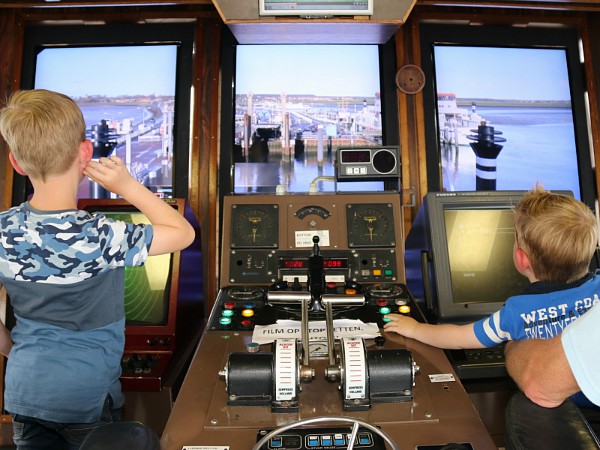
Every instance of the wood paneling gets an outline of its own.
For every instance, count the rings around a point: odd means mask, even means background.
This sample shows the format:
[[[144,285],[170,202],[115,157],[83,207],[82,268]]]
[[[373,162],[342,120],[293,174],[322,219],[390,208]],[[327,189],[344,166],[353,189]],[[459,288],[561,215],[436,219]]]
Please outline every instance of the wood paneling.
[[[210,312],[218,290],[218,206],[217,178],[219,119],[219,77],[221,30],[222,24],[220,20],[198,22],[196,40],[196,56],[194,66],[194,106],[192,120],[193,127],[191,144],[190,189],[189,201],[200,222],[202,237],[203,262],[206,312]]]
[[[17,89],[20,76],[21,60],[22,62],[21,50],[23,42],[23,24],[17,13],[13,11],[0,15],[0,57],[0,107],[4,107],[11,92]],[[13,171],[8,159],[8,149],[3,139],[0,139],[0,175],[1,179],[0,200],[0,205],[3,210],[11,206]]]

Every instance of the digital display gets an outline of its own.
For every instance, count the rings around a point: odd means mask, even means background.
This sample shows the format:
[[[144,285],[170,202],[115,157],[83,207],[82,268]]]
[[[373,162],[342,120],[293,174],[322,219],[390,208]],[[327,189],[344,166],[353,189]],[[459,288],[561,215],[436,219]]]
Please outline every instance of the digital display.
[[[308,259],[298,259],[292,258],[288,259],[284,258],[279,258],[279,267],[286,269],[308,269]],[[323,268],[325,269],[348,268],[348,258],[323,258]]]
[[[371,160],[371,154],[370,150],[350,150],[346,151],[341,151],[341,163],[369,163]]]
[[[348,262],[347,258],[330,258],[328,259],[324,259],[323,263],[323,267],[326,268],[347,268],[348,266]]]
[[[343,15],[369,15],[373,13],[373,0],[352,1],[344,0],[300,0],[260,0],[259,5],[259,9],[260,15],[288,15],[293,14],[298,15],[303,14],[320,14]]]
[[[308,261],[305,259],[281,259],[280,258],[279,263],[280,268],[294,269],[298,269],[307,268],[308,266]]]

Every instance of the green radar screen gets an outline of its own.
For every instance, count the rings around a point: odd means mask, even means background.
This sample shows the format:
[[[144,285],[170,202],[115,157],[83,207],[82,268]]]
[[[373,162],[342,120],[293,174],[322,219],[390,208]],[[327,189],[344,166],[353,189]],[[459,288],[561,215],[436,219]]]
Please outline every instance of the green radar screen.
[[[163,325],[167,323],[170,292],[171,254],[149,256],[143,266],[135,267],[125,267],[125,312],[127,325]],[[137,212],[117,212],[113,213],[103,212],[105,216],[115,220],[138,224],[143,223],[150,223],[144,214]]]

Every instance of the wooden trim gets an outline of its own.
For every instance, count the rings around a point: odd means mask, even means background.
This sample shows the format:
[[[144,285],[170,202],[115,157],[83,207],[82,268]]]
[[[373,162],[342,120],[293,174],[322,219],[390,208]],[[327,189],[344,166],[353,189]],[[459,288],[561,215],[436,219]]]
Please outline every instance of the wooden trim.
[[[600,77],[600,46],[594,38],[590,34],[590,29],[596,29],[599,22],[597,17],[595,21],[589,18],[585,21],[581,23],[580,30],[583,50],[585,77],[586,86],[588,94],[589,108],[589,124],[591,136],[590,142],[592,154],[595,164],[594,171],[596,187],[596,199],[600,191],[600,177],[598,177],[598,161],[600,161],[600,123],[598,119],[600,116],[600,97],[596,86]],[[598,58],[594,62],[593,54]]]
[[[5,106],[6,101],[11,93],[18,89],[22,62],[22,50],[24,35],[24,27],[19,15],[13,11],[5,14],[0,14],[0,47],[2,50],[0,53],[0,107]],[[3,139],[0,139],[0,172],[3,176],[3,185],[0,191],[0,206],[2,210],[9,208],[12,202],[12,189],[14,172],[8,158],[9,149]]]
[[[595,0],[519,0],[510,0],[506,1],[492,0],[480,0],[476,1],[468,0],[417,0],[417,5],[441,7],[449,6],[454,7],[487,8],[508,10],[512,9],[517,10],[529,10],[528,13],[532,10],[545,11],[600,11],[600,4]]]
[[[196,57],[194,71],[194,94],[193,137],[191,145],[190,200],[192,207],[200,222],[203,259],[205,306],[205,313],[209,313],[215,301],[218,288],[218,196],[217,189],[219,142],[218,144],[219,126],[219,81],[220,47],[222,23],[218,20],[198,22],[196,41]]]
[[[92,2],[88,0],[61,0],[51,3],[45,1],[31,0],[23,0],[21,1],[4,1],[0,4],[0,8],[38,8],[46,10],[67,7],[82,7],[96,9],[99,7],[113,6],[124,7],[134,6],[138,7],[143,6],[148,6],[149,3],[159,5],[163,4],[168,5],[211,5],[213,0],[154,0],[150,1],[142,0],[96,0]]]

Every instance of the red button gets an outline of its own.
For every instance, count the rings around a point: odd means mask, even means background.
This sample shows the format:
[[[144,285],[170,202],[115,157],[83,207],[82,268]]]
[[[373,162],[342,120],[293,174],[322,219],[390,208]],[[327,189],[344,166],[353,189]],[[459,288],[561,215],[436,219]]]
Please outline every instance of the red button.
[[[227,301],[229,302],[225,302],[223,307],[225,308],[223,309],[234,309],[235,307],[235,303],[231,301]]]

